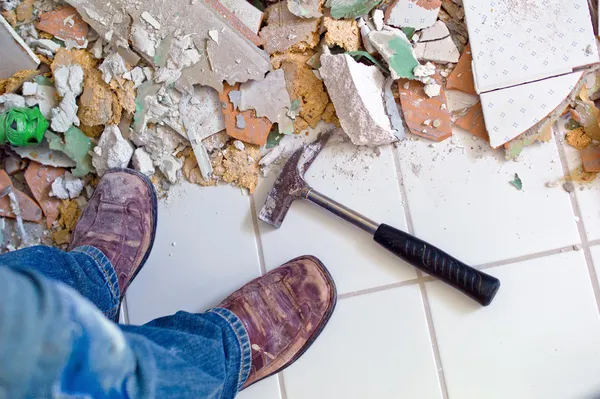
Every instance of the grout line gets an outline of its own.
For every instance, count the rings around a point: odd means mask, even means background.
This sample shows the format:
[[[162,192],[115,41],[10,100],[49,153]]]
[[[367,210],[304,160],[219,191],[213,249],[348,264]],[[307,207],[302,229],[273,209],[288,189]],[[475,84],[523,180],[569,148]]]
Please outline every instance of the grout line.
[[[250,208],[254,232],[256,248],[257,248],[259,264],[261,275],[266,275],[266,265],[263,248],[262,239],[259,228],[258,223],[259,223],[256,210],[255,203],[255,199],[253,193],[250,196]]]
[[[575,250],[573,246],[567,246],[565,247],[559,248],[526,255],[516,257],[498,261],[488,263],[476,266],[473,267],[478,270],[483,270],[495,267],[507,265],[540,258]]]
[[[426,320],[434,355],[434,360],[443,398],[448,399],[449,397],[446,380],[441,359],[437,337],[435,329],[429,300],[422,272],[418,271],[418,276],[419,286],[423,303]]]
[[[396,174],[399,186],[403,203],[402,204],[404,211],[405,217],[407,224],[408,232],[414,235],[414,227],[408,204],[408,200],[406,188],[404,184],[404,175],[402,174],[402,170],[400,160],[397,149],[393,144],[392,147],[392,151],[396,170]]]
[[[575,192],[569,194],[569,198],[572,206],[573,212],[577,220],[577,226],[581,241],[581,244],[588,269],[589,274],[598,311],[600,312],[600,287],[596,272],[594,267],[594,263],[591,255],[590,246],[585,229],[581,212]],[[562,168],[564,176],[570,176],[567,159],[566,152],[562,144],[559,132],[554,131],[554,140],[557,147]]]
[[[278,380],[280,389],[281,399],[287,399],[287,392],[285,387],[285,383],[283,375],[283,372],[279,372],[277,375]]]
[[[594,241],[589,241],[587,246],[590,247],[595,246],[600,244],[600,240],[592,240]]]
[[[449,398],[446,381],[441,360],[441,356],[439,350],[439,345],[433,322],[433,318],[428,296],[423,278],[423,274],[420,270],[416,269],[417,275],[417,279],[407,281],[405,285],[411,284],[415,282],[418,283],[421,295],[431,344],[434,355],[434,360],[439,383],[443,398],[447,399]],[[401,166],[399,155],[397,149],[393,147],[393,155],[396,168],[398,183],[400,187],[407,227],[410,234],[414,235],[414,226],[408,203],[407,191],[404,182],[404,177]]]
[[[356,291],[342,294],[338,296],[338,300],[369,294],[381,291],[385,291],[391,289],[397,288],[418,283],[420,281],[417,279],[407,280],[402,282],[371,288]]]

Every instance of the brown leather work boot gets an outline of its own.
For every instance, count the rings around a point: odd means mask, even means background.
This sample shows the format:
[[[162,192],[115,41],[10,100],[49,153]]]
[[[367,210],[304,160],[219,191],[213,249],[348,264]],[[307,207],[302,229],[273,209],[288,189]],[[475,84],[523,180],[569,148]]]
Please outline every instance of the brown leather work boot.
[[[125,293],[130,283],[139,272],[149,256],[155,238],[157,219],[157,200],[155,191],[153,186],[146,176],[130,169],[113,169],[104,174],[87,206],[75,228],[69,250],[86,245],[90,245],[100,250],[110,261],[117,275],[121,298]]]
[[[252,352],[252,364],[250,373],[243,389],[286,368],[294,362],[308,349],[324,328],[331,316],[336,304],[337,296],[335,284],[330,274],[321,262],[313,256],[304,256],[295,259],[259,278],[254,280],[224,300],[218,307],[229,309],[241,319],[249,336]]]

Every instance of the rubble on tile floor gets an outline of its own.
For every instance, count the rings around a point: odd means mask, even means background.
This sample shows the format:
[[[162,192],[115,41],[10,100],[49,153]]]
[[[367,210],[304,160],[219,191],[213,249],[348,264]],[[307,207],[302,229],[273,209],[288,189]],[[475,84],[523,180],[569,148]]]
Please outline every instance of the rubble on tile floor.
[[[491,145],[504,152],[507,159],[516,159],[526,146],[550,141],[556,122],[569,118],[573,125],[563,139],[581,152],[582,165],[566,179],[592,181],[600,168],[598,150],[600,143],[600,111],[593,102],[600,98],[600,77],[597,52],[592,48],[574,54],[571,49],[555,49],[557,59],[573,55],[573,61],[561,60],[561,74],[527,54],[504,61],[509,77],[485,80],[486,70],[497,71],[498,65],[484,65],[498,41],[517,49],[519,42],[513,31],[501,38],[491,35],[479,18],[498,18],[474,0],[287,0],[283,1],[201,0],[178,4],[157,0],[130,3],[124,0],[11,0],[0,17],[0,114],[16,107],[38,107],[50,126],[40,144],[0,147],[0,159],[5,169],[0,178],[0,189],[11,186],[0,194],[0,229],[7,232],[0,251],[41,242],[68,245],[77,218],[91,197],[99,178],[111,167],[132,167],[151,178],[161,195],[168,196],[170,187],[183,179],[206,187],[230,183],[253,193],[260,176],[314,136],[307,132],[320,126],[341,126],[339,137],[369,151],[405,139],[451,140],[454,125],[473,134],[480,146]],[[582,25],[576,43],[593,43],[583,9],[573,10],[573,19]],[[519,15],[519,2],[514,2],[507,24],[531,18],[531,13]],[[459,92],[470,100],[450,111],[447,102]],[[531,40],[539,40],[545,28],[536,26]],[[480,15],[465,9],[463,3],[481,10]],[[558,0],[550,0],[549,9],[560,7]],[[474,37],[470,44],[468,24]]]

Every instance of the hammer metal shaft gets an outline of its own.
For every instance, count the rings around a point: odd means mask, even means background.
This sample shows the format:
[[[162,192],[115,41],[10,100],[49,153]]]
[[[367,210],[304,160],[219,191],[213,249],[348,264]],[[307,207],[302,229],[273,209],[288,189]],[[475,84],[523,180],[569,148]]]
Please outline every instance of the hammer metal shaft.
[[[304,198],[325,209],[369,233],[374,235],[378,228],[379,224],[369,219],[332,199],[318,192],[311,188],[306,188],[303,194]]]

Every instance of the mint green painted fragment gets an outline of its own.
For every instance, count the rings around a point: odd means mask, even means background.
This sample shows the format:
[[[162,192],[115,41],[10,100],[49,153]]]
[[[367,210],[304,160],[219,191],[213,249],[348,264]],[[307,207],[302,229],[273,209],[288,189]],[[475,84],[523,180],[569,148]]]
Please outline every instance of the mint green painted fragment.
[[[77,177],[81,177],[95,170],[92,164],[92,159],[89,152],[93,150],[94,145],[89,137],[88,137],[79,129],[73,126],[64,133],[64,140],[59,136],[49,131],[46,132],[45,136],[48,141],[49,147],[50,149],[62,152],[72,159],[76,162],[76,167],[72,172],[73,175]]]
[[[146,114],[146,107],[145,98],[148,96],[156,96],[160,89],[160,85],[155,84],[151,81],[147,81],[138,87],[137,96],[135,102],[136,106],[136,110],[134,115],[132,128],[137,132],[139,132],[146,126],[144,126],[147,121]]]
[[[392,78],[396,80],[402,78],[415,79],[414,70],[416,66],[420,65],[410,42],[405,34],[400,30],[395,30],[391,31],[371,31],[368,37],[371,43],[380,54],[389,66]]]
[[[46,86],[50,86],[54,87],[54,85],[53,81],[49,78],[43,75],[39,75],[34,78],[35,83],[36,83],[39,85]]]
[[[409,40],[412,40],[412,38],[417,29],[409,27],[405,27],[401,29],[405,34]]]
[[[362,15],[368,14],[373,8],[380,4],[381,0],[331,0],[329,3],[331,15],[334,19],[351,18],[356,18]]]
[[[277,125],[273,125],[273,127],[267,139],[267,141],[265,147],[267,149],[273,148],[279,144],[281,140],[284,136],[284,134],[280,133],[278,128]]]

